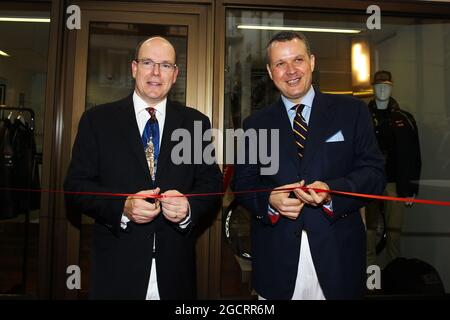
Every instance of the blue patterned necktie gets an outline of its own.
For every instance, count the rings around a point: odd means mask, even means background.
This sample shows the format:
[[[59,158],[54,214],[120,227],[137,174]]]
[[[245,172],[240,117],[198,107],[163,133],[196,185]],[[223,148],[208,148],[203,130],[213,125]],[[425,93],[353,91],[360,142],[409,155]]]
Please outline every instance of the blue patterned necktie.
[[[144,129],[142,136],[142,142],[144,147],[147,163],[149,167],[151,177],[153,181],[155,181],[157,165],[157,161],[159,153],[159,125],[155,113],[156,109],[152,108],[145,109],[149,112],[150,118],[147,122]]]
[[[295,142],[297,146],[297,152],[300,158],[303,158],[308,128],[306,121],[302,115],[302,112],[305,106],[305,105],[301,104],[293,107],[294,108],[296,108],[296,113],[293,124],[293,130],[295,138]]]

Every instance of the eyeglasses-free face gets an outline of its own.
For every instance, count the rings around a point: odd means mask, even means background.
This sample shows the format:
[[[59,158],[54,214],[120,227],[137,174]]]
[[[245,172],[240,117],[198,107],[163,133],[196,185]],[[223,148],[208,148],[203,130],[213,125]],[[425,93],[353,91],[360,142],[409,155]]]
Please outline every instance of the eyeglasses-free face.
[[[269,63],[267,66],[267,70],[275,85],[285,97],[295,103],[299,103],[301,99],[308,91],[312,82],[312,72],[314,71],[315,61],[314,55],[309,55],[304,42],[299,39],[295,39],[288,41],[273,42],[268,49],[269,57]]]

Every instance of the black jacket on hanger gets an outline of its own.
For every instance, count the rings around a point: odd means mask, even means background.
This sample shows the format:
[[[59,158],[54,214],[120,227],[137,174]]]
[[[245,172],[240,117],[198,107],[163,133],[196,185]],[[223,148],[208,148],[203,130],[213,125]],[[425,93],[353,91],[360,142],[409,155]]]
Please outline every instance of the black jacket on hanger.
[[[14,175],[14,153],[11,141],[12,131],[12,125],[9,119],[0,119],[0,188],[11,188],[14,181],[13,177]],[[17,215],[15,208],[14,193],[9,190],[0,190],[0,219],[6,219],[13,218]]]
[[[400,109],[399,105],[395,99],[390,97],[387,109],[378,109],[375,100],[371,100],[368,105],[372,116],[375,131],[379,144],[381,150],[385,156],[386,160],[386,171],[388,182],[395,182],[398,196],[403,197],[409,197],[418,194],[419,186],[417,182],[420,178],[421,168],[421,157],[418,130],[414,117],[408,112]]]
[[[35,190],[40,188],[39,177],[37,169],[36,154],[36,145],[33,131],[31,130],[29,124],[16,119],[13,126],[13,132],[12,143],[15,153],[15,160],[16,164],[15,169],[14,176],[16,188],[25,189],[33,189]],[[16,209],[19,215],[31,210],[38,209],[39,205],[40,193],[34,192],[16,192]]]
[[[28,124],[17,119],[13,123],[8,119],[0,119],[0,188],[4,188],[0,192],[0,219],[6,219],[13,218],[20,214],[24,214],[34,209],[38,209],[40,205],[40,194],[36,192],[30,192],[7,190],[5,189],[39,189],[40,185],[36,159],[36,146],[33,131]]]

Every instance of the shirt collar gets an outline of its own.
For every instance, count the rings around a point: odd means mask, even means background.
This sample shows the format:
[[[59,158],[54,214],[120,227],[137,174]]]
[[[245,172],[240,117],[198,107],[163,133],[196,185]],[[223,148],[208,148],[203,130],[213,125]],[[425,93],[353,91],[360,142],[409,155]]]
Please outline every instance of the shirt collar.
[[[133,99],[135,114],[137,115],[146,110],[149,106],[134,90]],[[156,111],[156,116],[157,118],[163,116],[165,116],[166,110],[167,101],[167,97],[162,100],[162,101],[158,103],[153,107]]]
[[[307,108],[312,108],[313,101],[315,96],[315,92],[313,86],[311,85],[308,91],[305,96],[301,99],[300,104],[304,104]],[[285,107],[288,112],[297,104],[291,101],[287,98],[281,94],[281,98],[283,102]]]

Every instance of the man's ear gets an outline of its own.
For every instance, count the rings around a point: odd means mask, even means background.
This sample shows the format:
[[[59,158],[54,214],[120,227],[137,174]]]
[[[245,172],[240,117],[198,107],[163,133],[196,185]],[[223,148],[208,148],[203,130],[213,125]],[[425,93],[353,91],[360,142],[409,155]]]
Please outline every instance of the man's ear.
[[[315,57],[312,53],[310,56],[311,72],[313,72],[315,67]]]
[[[137,67],[137,62],[133,60],[131,66],[132,75],[134,79],[136,79]]]
[[[273,80],[272,75],[272,74],[269,64],[266,64],[266,68],[271,79],[272,80]]]
[[[175,84],[176,81],[179,73],[179,69],[177,66],[174,71],[173,79],[172,83]]]

